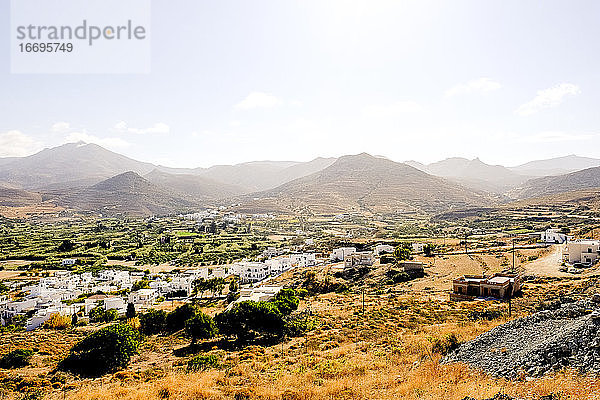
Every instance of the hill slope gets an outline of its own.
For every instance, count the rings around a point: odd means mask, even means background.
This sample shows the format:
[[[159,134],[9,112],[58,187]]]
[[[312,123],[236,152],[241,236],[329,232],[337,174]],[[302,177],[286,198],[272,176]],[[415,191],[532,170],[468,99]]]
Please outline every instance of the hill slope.
[[[501,194],[521,184],[528,178],[518,174],[501,165],[490,165],[483,162],[478,158],[471,160],[465,158],[455,157],[430,164],[419,168],[418,162],[414,164],[415,167],[433,175],[451,179],[476,190],[484,190],[494,193]]]
[[[73,186],[81,187],[90,185],[126,171],[134,171],[141,174],[149,173],[155,167],[151,164],[140,162],[110,151],[95,144],[88,144],[80,142],[67,144],[57,147],[43,150],[33,155],[16,159],[0,168],[0,181],[18,185],[26,189],[31,189],[45,187],[52,185]]]
[[[330,166],[311,175],[289,182],[271,190],[255,194],[253,200],[246,203],[246,207],[254,209],[298,211],[319,214],[325,214],[354,211],[380,212],[391,213],[395,212],[424,213],[432,213],[448,209],[487,204],[494,201],[490,196],[470,190],[447,180],[429,175],[410,166],[362,153],[363,154],[341,157]]]
[[[245,193],[245,189],[241,187],[221,183],[202,176],[187,174],[172,174],[159,171],[157,168],[144,176],[148,181],[162,188],[168,189],[171,192],[195,201],[214,200],[226,198]]]
[[[336,159],[328,158],[318,158],[308,162],[276,161],[263,161],[251,162],[234,165],[217,165],[197,173],[203,177],[229,185],[244,188],[245,193],[267,190],[300,177],[308,175],[321,170],[330,165]]]
[[[541,178],[532,179],[528,181],[520,187],[510,192],[511,197],[518,198],[532,198],[546,195],[596,188],[600,188],[600,167],[596,167],[558,176],[549,176]]]
[[[510,170],[517,173],[525,175],[534,176],[560,175],[585,169],[600,166],[600,160],[592,158],[571,155],[567,156],[549,159],[532,161],[515,167],[511,167]]]
[[[100,213],[104,215],[124,215],[141,216],[160,215],[176,213],[192,210],[199,205],[194,202],[177,197],[158,187],[135,173],[130,171],[110,178],[88,188],[65,191],[54,191],[45,193],[45,197],[61,206],[80,211],[90,211]]]
[[[28,206],[38,204],[42,202],[42,197],[40,194],[27,191],[21,189],[9,188],[4,186],[0,186],[0,206],[13,207],[17,207]]]

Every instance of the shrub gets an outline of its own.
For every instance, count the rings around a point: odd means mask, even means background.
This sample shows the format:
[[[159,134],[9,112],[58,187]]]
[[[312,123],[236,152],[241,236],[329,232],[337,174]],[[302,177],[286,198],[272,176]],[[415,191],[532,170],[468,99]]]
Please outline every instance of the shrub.
[[[294,337],[300,336],[314,328],[314,320],[305,312],[301,314],[297,314],[290,316],[286,318],[285,333],[287,336]]]
[[[7,369],[16,368],[20,368],[26,366],[30,364],[30,360],[34,353],[34,351],[30,349],[17,349],[8,353],[1,358],[0,359],[0,368]]]
[[[186,333],[192,338],[192,343],[195,343],[197,339],[209,339],[214,337],[218,332],[216,325],[213,318],[201,312],[198,313],[198,314],[186,321],[185,326]]]
[[[133,303],[128,303],[127,305],[126,314],[126,318],[129,319],[133,318],[136,316],[136,312],[135,307]]]
[[[66,315],[62,315],[57,313],[53,313],[50,317],[44,324],[44,328],[49,329],[61,330],[69,328],[71,325],[72,317]]]
[[[437,338],[433,340],[432,352],[437,353],[444,355],[458,348],[460,344],[459,340],[454,333],[450,333],[443,338]]]
[[[470,311],[467,318],[473,321],[482,320],[490,320],[488,321],[494,320],[500,318],[503,314],[501,310],[487,309],[482,311],[476,310]]]
[[[160,333],[166,330],[166,321],[167,313],[163,310],[150,309],[145,313],[139,316],[141,330],[144,334],[149,335]]]
[[[219,365],[219,358],[215,355],[207,355],[201,354],[195,356],[188,360],[187,367],[187,372],[195,372],[212,368],[217,368]]]
[[[89,335],[80,342],[71,348],[69,355],[63,361],[59,367],[62,369],[87,376],[97,376],[125,367],[129,362],[131,357],[138,352],[140,341],[139,333],[127,324],[118,324],[103,328]]]
[[[288,315],[294,311],[298,308],[299,300],[296,293],[293,289],[282,289],[274,296],[275,297],[271,300],[280,313],[284,315]]]
[[[186,321],[194,317],[200,313],[199,308],[191,304],[187,303],[178,307],[174,310],[170,312],[166,315],[166,329],[172,332],[177,331],[183,329],[186,325]]]
[[[281,338],[284,333],[285,322],[281,313],[275,306],[273,302],[264,302],[244,301],[237,304],[231,309],[218,314],[215,318],[219,332],[225,335],[234,336],[242,343],[247,343],[255,339],[259,336],[264,336],[268,338]]]
[[[116,309],[105,310],[102,306],[98,306],[89,311],[89,315],[90,321],[95,322],[110,322],[116,320],[118,317],[118,313]]]

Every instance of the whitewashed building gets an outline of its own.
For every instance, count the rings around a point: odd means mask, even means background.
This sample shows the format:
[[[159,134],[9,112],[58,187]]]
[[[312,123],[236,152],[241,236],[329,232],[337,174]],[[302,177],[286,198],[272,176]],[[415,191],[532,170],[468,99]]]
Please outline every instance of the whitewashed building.
[[[335,262],[336,261],[344,261],[346,256],[356,253],[356,248],[354,247],[341,247],[343,248],[338,248],[333,250],[330,256],[330,260]]]

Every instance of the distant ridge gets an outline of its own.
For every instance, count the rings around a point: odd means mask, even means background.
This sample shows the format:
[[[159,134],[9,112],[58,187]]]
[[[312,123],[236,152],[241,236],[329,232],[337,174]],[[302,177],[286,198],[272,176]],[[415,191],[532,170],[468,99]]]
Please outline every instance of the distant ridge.
[[[341,157],[328,167],[311,175],[286,183],[274,189],[251,195],[255,198],[243,206],[252,209],[268,209],[306,212],[316,214],[323,214],[356,211],[392,213],[432,213],[450,209],[476,205],[489,204],[497,200],[491,196],[471,190],[450,181],[430,175],[405,164],[394,162],[386,159],[374,157],[366,153]]]
[[[540,178],[532,179],[526,182],[520,187],[515,189],[510,193],[511,197],[520,199],[529,198],[533,198],[548,195],[589,189],[600,188],[600,167],[594,167],[579,171],[557,176],[548,176]]]

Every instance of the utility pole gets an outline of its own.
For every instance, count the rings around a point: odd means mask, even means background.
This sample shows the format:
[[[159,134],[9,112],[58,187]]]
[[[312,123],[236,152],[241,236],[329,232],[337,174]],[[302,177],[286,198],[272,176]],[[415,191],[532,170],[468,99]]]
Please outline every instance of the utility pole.
[[[513,235],[512,242],[512,271],[514,274],[515,270],[515,239]]]
[[[363,287],[362,292],[362,312],[364,316],[365,313],[365,290]]]

